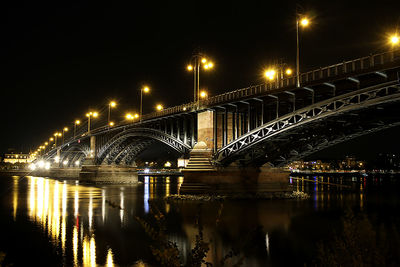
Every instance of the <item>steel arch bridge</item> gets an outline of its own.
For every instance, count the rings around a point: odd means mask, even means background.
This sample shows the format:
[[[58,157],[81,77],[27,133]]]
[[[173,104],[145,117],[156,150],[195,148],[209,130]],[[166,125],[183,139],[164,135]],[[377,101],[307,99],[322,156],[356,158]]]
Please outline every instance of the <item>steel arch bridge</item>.
[[[212,97],[199,103],[186,104],[143,116],[143,121],[129,124],[121,124],[116,127],[99,127],[89,133],[81,130],[76,137],[47,152],[44,157],[48,159],[59,157],[60,166],[74,166],[88,157],[93,157],[95,165],[132,165],[138,156],[155,144],[163,144],[169,149],[184,157],[188,157],[197,142],[205,141],[212,152],[212,161],[215,165],[226,166],[234,162],[244,166],[248,165],[259,166],[268,162],[276,166],[281,166],[341,142],[363,135],[399,125],[400,76],[400,49],[390,52],[361,58],[314,70],[300,75],[301,87],[296,87],[294,77],[233,91]],[[208,112],[210,116],[200,116]]]
[[[299,159],[338,143],[366,134],[400,125],[400,116],[397,115],[400,110],[393,107],[393,103],[400,101],[400,85],[398,81],[394,81],[356,91],[317,103],[276,119],[257,128],[244,135],[217,151],[215,158],[217,163],[225,165],[239,159],[245,164],[256,164],[261,165],[267,162],[271,162],[278,166],[283,165],[293,160]],[[385,110],[385,113],[390,113],[389,119],[380,109],[395,109],[391,111]],[[376,114],[371,114],[370,109]]]

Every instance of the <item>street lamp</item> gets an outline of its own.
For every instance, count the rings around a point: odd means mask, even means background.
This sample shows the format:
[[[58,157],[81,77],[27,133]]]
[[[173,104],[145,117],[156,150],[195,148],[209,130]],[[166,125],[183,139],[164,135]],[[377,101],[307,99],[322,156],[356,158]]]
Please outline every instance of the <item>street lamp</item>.
[[[61,137],[63,135],[61,133],[57,132],[55,133],[54,133],[55,147],[57,147],[57,137]]]
[[[79,126],[81,122],[80,121],[80,120],[75,120],[74,125],[74,140],[76,136],[76,128],[78,124]]]
[[[390,42],[392,46],[399,45],[400,43],[400,37],[396,34],[392,34],[394,35],[390,36],[389,41]]]
[[[193,71],[194,75],[194,102],[199,101],[200,97],[200,92],[199,88],[200,82],[200,67],[203,66],[204,70],[208,70],[213,68],[214,66],[213,62],[211,62],[208,58],[203,55],[199,53],[192,55],[191,62],[192,63],[187,66],[187,71]]]
[[[293,72],[292,69],[288,68],[286,63],[284,63],[282,62],[266,70],[265,69],[264,76],[270,81],[276,80],[278,82],[279,80],[283,80],[285,75],[287,76],[291,76]]]
[[[310,22],[310,20],[302,15],[298,13],[296,15],[296,29],[297,45],[296,64],[296,87],[300,87],[300,69],[299,64],[300,66],[299,43],[299,26],[304,27],[302,28],[309,26]]]
[[[160,104],[159,103],[156,107],[156,110],[160,111],[163,110],[163,106]]]
[[[64,144],[64,138],[65,132],[67,132],[69,130],[68,127],[64,127],[62,133],[62,144]]]
[[[200,98],[204,99],[207,98],[208,95],[206,91],[201,91],[200,94]]]
[[[110,123],[111,115],[111,108],[112,108],[116,107],[116,103],[115,101],[111,101],[108,106],[108,123]]]
[[[127,113],[125,116],[125,117],[128,121],[132,121],[133,123],[134,117],[131,113]]]
[[[150,88],[147,86],[143,86],[145,87],[141,88],[140,93],[140,113],[139,118],[140,116],[140,121],[142,121],[143,109],[143,105],[142,107],[143,101],[143,93],[148,93],[150,92]]]
[[[88,117],[88,129],[87,133],[90,134],[91,120],[92,116],[93,118],[97,118],[98,116],[98,112],[88,112],[87,114],[86,112],[86,117]]]

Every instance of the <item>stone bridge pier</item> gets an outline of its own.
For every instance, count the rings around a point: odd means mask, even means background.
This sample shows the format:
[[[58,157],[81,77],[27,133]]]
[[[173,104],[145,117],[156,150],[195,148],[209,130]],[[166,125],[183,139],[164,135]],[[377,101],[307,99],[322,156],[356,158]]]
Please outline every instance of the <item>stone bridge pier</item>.
[[[288,184],[289,172],[279,168],[273,168],[268,165],[264,166],[243,166],[235,162],[227,166],[219,164],[214,160],[214,155],[217,150],[222,147],[228,142],[238,137],[238,133],[242,131],[244,119],[242,114],[233,112],[229,113],[226,109],[220,115],[217,110],[207,110],[198,114],[197,123],[197,135],[198,139],[196,144],[191,151],[189,160],[187,166],[183,171],[184,175],[184,181],[180,189],[180,193],[185,194],[200,194],[205,193],[210,194],[237,194],[278,192],[287,191]]]
[[[82,167],[79,176],[79,180],[83,182],[94,183],[138,183],[138,177],[137,170],[135,166],[126,166],[104,165],[100,165],[96,164],[97,155],[96,151],[96,136],[91,134],[90,139],[90,148],[89,153],[82,163]]]

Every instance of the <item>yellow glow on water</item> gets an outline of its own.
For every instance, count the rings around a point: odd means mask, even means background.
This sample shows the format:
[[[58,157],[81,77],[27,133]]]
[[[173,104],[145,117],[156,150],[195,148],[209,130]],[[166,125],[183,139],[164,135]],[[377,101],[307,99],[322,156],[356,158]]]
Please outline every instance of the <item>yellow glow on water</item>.
[[[94,236],[92,236],[90,240],[90,266],[96,266],[96,249]]]
[[[78,216],[79,212],[79,195],[78,186],[75,186],[74,195],[74,214],[75,218]]]
[[[76,224],[73,229],[73,237],[72,241],[73,247],[73,260],[74,266],[78,266],[78,232]]]
[[[102,219],[104,224],[105,218],[105,199],[106,201],[105,196],[105,189],[102,189]]]
[[[95,225],[94,217],[98,208],[101,208],[97,204],[101,197],[105,206],[105,190],[101,193],[99,189],[76,185],[70,185],[65,182],[61,182],[50,179],[37,177],[28,177],[27,198],[27,214],[31,220],[40,226],[43,234],[47,236],[53,245],[55,249],[62,251],[62,257],[72,256],[70,265],[77,266],[97,266],[96,261],[96,244],[93,229]],[[15,206],[11,212],[15,215],[18,203],[18,190],[17,185],[18,180],[14,179],[14,192],[12,196],[13,206]],[[79,205],[84,205],[85,213],[84,217],[79,215]],[[125,206],[124,196],[122,192],[121,207]],[[80,203],[79,195],[89,202]],[[107,211],[104,206],[103,216],[105,216]],[[126,221],[124,213],[122,214],[122,219]],[[70,206],[71,212],[69,213],[68,206]],[[69,214],[74,219],[68,218]],[[73,226],[68,224],[73,222]],[[113,262],[113,254],[111,257]]]
[[[89,230],[93,229],[92,228],[93,212],[93,202],[92,193],[90,190],[89,195],[89,199],[88,214],[89,226]]]
[[[50,233],[53,239],[56,244],[58,243],[58,239],[60,232],[60,215],[59,194],[59,184],[57,180],[54,185],[53,194],[53,212],[48,212],[49,217],[48,221],[50,225],[49,230],[51,231]],[[48,182],[48,181],[49,180],[45,181]]]
[[[90,266],[90,250],[88,238],[89,237],[85,236],[82,243],[82,260],[83,266]]]
[[[62,192],[62,216],[64,217],[66,216],[67,206],[67,186],[66,182],[64,182]]]
[[[113,258],[113,254],[111,248],[108,250],[107,257],[106,266],[109,267],[114,267]]]
[[[29,216],[31,219],[35,219],[33,217],[35,213],[36,209],[35,208],[36,199],[35,194],[35,187],[36,181],[34,177],[30,177],[29,184],[29,195],[28,202],[29,212]]]
[[[120,208],[121,206],[120,212],[120,216],[121,224],[123,223],[124,215],[124,193],[122,190],[120,193]]]
[[[16,217],[18,206],[18,187],[19,177],[15,176],[13,176],[13,217],[14,221],[16,221]]]

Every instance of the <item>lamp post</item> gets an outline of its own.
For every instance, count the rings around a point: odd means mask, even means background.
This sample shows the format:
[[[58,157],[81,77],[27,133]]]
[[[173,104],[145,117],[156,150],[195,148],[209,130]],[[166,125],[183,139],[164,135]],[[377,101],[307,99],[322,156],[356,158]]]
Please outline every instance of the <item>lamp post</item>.
[[[132,122],[132,124],[134,120],[139,118],[139,114],[135,113],[136,114],[128,113],[125,115],[125,117],[127,120]]]
[[[193,71],[194,77],[194,103],[195,101],[199,105],[200,96],[200,92],[199,88],[200,84],[200,67],[203,66],[204,70],[209,70],[213,68],[214,66],[213,62],[211,62],[208,58],[203,55],[199,53],[193,55],[191,59],[191,63],[187,66],[187,70],[189,71]]]
[[[61,137],[63,135],[61,133],[57,132],[55,133],[54,133],[55,147],[57,147],[57,137]]]
[[[65,132],[67,132],[69,130],[68,127],[64,127],[62,133],[62,144],[64,144],[64,138]]]
[[[140,93],[140,115],[139,113],[140,122],[142,121],[143,109],[143,92],[145,93],[149,93],[150,90],[148,86],[144,86],[146,87],[141,88]]]
[[[277,83],[278,82],[281,80],[283,80],[285,75],[288,77],[291,76],[293,71],[289,67],[288,68],[286,63],[280,63],[275,67],[267,69],[264,73],[264,75],[269,81],[273,81],[274,79]],[[286,66],[286,70],[285,68]]]
[[[77,125],[81,124],[80,123],[80,120],[75,120],[74,125],[74,136],[73,136],[75,140],[76,134],[76,129]]]
[[[297,44],[296,63],[296,87],[300,87],[300,57],[299,38],[299,26],[303,27],[307,27],[308,26],[310,22],[309,19],[298,13],[296,15],[296,34]]]
[[[108,124],[110,124],[111,118],[111,108],[112,108],[116,107],[116,103],[115,101],[111,101],[108,106]]]
[[[98,112],[88,112],[87,114],[86,112],[86,117],[88,117],[88,129],[87,133],[88,135],[90,134],[91,126],[91,117],[96,118],[98,117]]]

